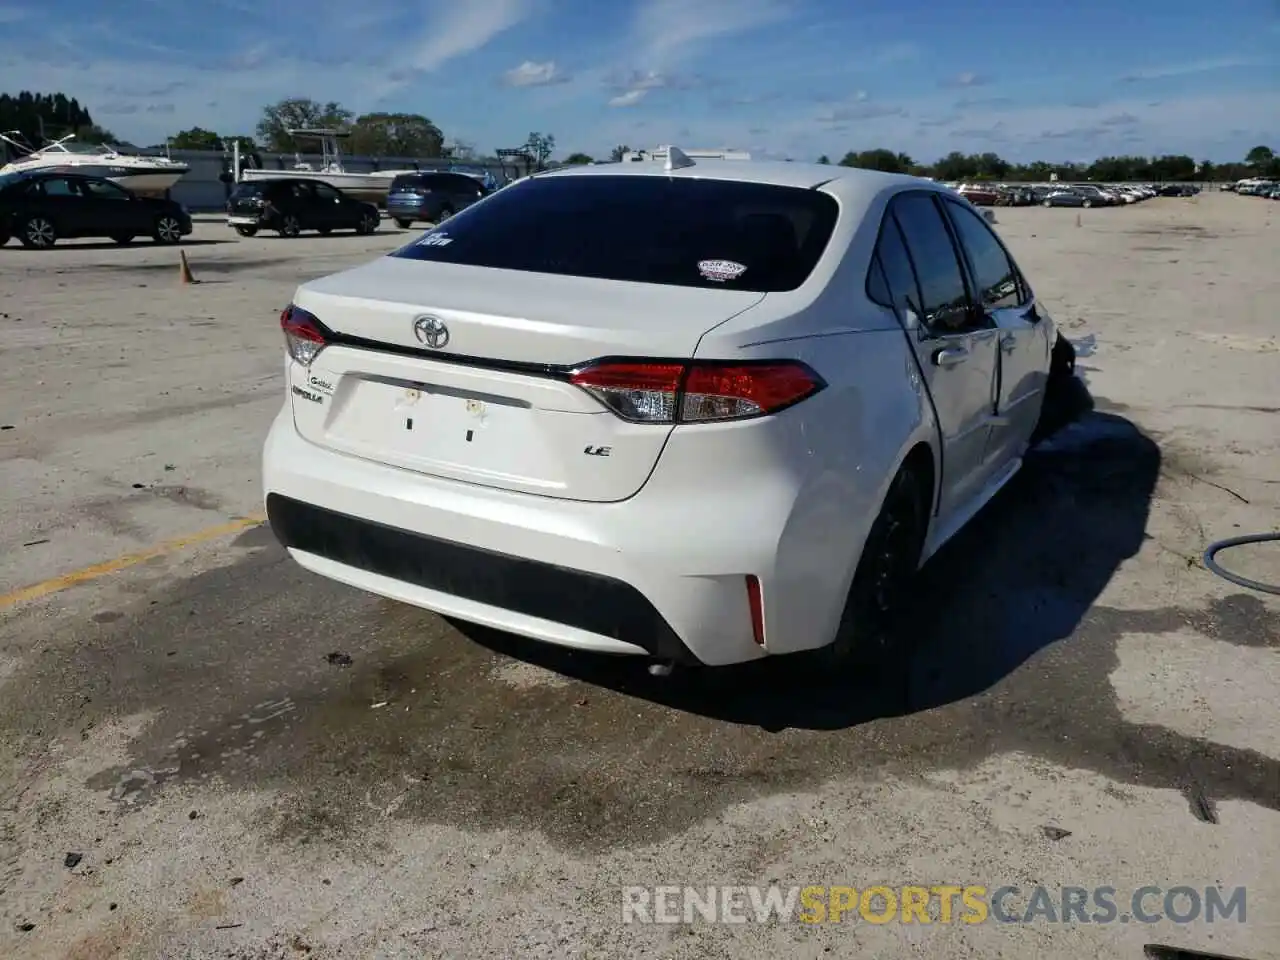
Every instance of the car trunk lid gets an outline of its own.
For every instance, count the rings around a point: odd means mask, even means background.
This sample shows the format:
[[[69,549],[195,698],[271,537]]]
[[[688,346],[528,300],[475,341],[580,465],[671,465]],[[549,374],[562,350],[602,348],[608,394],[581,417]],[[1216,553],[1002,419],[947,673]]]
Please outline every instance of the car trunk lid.
[[[627,422],[563,377],[568,368],[605,357],[689,358],[705,331],[761,302],[763,293],[636,283],[388,258],[301,286],[294,301],[336,335],[309,366],[289,364],[295,425],[303,437],[330,449],[428,475],[503,489],[576,500],[617,502],[642,488],[659,457],[672,426]],[[419,337],[414,327],[422,317],[431,318],[433,336]]]

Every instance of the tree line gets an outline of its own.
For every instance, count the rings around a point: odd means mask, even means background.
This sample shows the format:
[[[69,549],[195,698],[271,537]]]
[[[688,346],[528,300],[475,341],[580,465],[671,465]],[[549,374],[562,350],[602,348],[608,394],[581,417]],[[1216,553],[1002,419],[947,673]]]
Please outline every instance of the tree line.
[[[169,145],[174,149],[231,150],[238,141],[242,152],[309,152],[289,131],[295,129],[330,129],[346,133],[343,151],[356,155],[380,157],[404,157],[482,161],[496,159],[497,149],[492,156],[479,155],[474,145],[459,140],[447,141],[440,127],[424,115],[411,113],[372,112],[358,115],[335,102],[322,103],[306,98],[288,98],[265,107],[253,135],[225,134],[199,127],[181,131],[169,138]],[[526,165],[540,168],[546,165],[555,149],[555,136],[532,131],[523,143],[504,149],[520,151]]]
[[[0,133],[17,132],[24,140],[34,145],[42,145],[45,141],[72,134],[79,140],[91,143],[112,143],[116,139],[112,133],[96,125],[88,110],[75,99],[60,93],[47,94],[22,91],[15,95],[0,92]]]
[[[171,148],[230,151],[238,141],[243,152],[307,152],[307,143],[298,143],[287,131],[302,128],[330,128],[349,134],[343,149],[360,156],[489,161],[515,150],[522,164],[535,170],[547,166],[555,150],[555,136],[532,131],[524,142],[481,155],[471,143],[447,141],[441,129],[426,116],[414,113],[372,112],[358,115],[335,102],[323,103],[306,98],[288,98],[264,107],[253,134],[217,132],[196,126],[176,133],[166,141]],[[1009,162],[993,152],[965,154],[956,150],[928,165],[902,153],[883,148],[847,152],[838,165],[933,177],[949,181],[1044,182],[1056,175],[1060,180],[1133,181],[1239,180],[1249,176],[1280,177],[1280,159],[1272,148],[1259,144],[1240,162],[1216,164],[1184,155],[1142,156],[1103,156],[1091,163]],[[87,109],[62,93],[44,94],[24,91],[16,95],[0,94],[0,131],[16,130],[32,144],[69,133],[90,143],[116,143],[114,135],[95,124]],[[572,165],[596,162],[588,153],[574,152],[562,162]],[[631,148],[618,144],[606,158],[615,163]],[[831,164],[829,156],[821,156],[817,163]]]
[[[1041,161],[1022,164],[1007,161],[994,152],[969,154],[953,151],[931,164],[919,164],[908,155],[883,148],[847,153],[838,163],[845,166],[932,177],[946,181],[1045,182],[1055,175],[1061,180],[1071,181],[1090,180],[1106,182],[1142,181],[1232,181],[1254,176],[1280,176],[1280,159],[1270,147],[1261,144],[1251,149],[1241,162],[1215,164],[1206,160],[1198,162],[1188,155],[1141,156],[1135,155],[1105,156],[1088,163],[1052,163]],[[830,157],[822,156],[817,162],[830,163]]]
[[[1023,164],[1009,162],[993,152],[970,154],[954,151],[931,164],[918,163],[907,154],[881,148],[847,153],[837,165],[929,177],[948,181],[1048,182],[1055,175],[1063,181],[1095,180],[1103,182],[1232,181],[1255,176],[1280,178],[1280,159],[1272,149],[1264,145],[1252,148],[1242,162],[1215,164],[1209,161],[1198,162],[1186,155],[1142,156],[1104,156],[1090,163],[1054,163],[1039,161]],[[565,159],[566,165],[596,163],[588,153],[573,153]],[[630,147],[617,146],[607,159],[616,163]],[[820,164],[832,164],[830,157],[823,155],[816,160]]]

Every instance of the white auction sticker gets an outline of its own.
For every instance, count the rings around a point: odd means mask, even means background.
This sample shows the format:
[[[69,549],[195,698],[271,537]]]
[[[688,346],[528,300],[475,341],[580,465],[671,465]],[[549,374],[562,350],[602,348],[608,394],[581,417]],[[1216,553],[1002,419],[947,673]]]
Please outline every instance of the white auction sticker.
[[[742,275],[747,270],[746,266],[733,261],[723,260],[702,260],[697,265],[700,274],[706,279],[719,282],[735,279]]]

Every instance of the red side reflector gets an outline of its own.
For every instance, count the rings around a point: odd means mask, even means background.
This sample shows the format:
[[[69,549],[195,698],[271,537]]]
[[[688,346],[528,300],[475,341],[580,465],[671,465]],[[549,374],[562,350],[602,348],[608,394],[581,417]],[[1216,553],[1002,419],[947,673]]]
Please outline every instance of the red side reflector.
[[[752,625],[754,641],[760,646],[765,645],[764,622],[761,585],[758,578],[754,575],[747,575],[745,579]]]

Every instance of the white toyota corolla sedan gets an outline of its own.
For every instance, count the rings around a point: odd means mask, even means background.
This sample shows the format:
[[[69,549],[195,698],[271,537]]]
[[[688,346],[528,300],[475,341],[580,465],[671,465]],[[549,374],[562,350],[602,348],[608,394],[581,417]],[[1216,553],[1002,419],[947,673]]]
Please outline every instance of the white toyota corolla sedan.
[[[301,286],[282,316],[289,393],[264,446],[265,505],[271,527],[297,563],[322,576],[459,619],[574,648],[715,666],[822,647],[842,662],[880,651],[915,570],[1011,479],[1037,430],[1057,342],[1055,327],[1000,239],[975,208],[943,187],[922,179],[823,165],[690,159],[675,149],[665,164],[594,165],[537,175],[499,191],[384,258]]]

